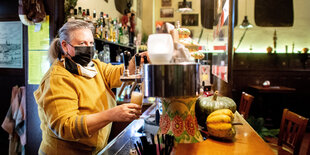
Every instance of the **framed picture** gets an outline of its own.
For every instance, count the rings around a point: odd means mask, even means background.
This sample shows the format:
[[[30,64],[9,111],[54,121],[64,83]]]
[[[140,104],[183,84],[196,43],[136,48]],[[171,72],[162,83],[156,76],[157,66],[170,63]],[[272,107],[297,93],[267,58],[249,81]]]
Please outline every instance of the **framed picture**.
[[[0,22],[0,68],[15,68],[19,69],[23,68],[23,57],[22,36],[22,23],[19,21],[9,21],[5,22]]]
[[[198,14],[182,14],[182,18],[181,16],[182,22],[182,26],[198,26]]]
[[[171,0],[161,0],[162,5],[163,7],[166,6],[171,6]]]
[[[161,8],[160,11],[160,18],[173,18],[174,14],[174,9],[172,8]]]
[[[192,8],[192,2],[191,1],[187,1],[186,3],[189,8]],[[182,7],[183,6],[183,2],[178,2],[178,9]]]

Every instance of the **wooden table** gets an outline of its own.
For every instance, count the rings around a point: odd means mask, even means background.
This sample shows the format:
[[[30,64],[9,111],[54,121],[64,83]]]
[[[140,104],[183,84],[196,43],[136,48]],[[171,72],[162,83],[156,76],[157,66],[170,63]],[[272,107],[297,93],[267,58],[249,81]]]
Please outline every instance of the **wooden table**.
[[[254,89],[260,93],[288,93],[296,91],[296,90],[297,89],[288,87],[282,86],[273,86],[265,87],[258,85],[249,85],[249,88]]]
[[[254,102],[251,106],[250,115],[252,115],[256,117],[263,117],[265,120],[265,127],[272,128],[279,128],[282,116],[283,109],[285,108],[289,108],[294,104],[294,100],[291,98],[294,97],[294,92],[295,94],[296,90],[297,89],[284,86],[274,86],[264,87],[261,85],[250,85],[248,86],[249,90],[248,94],[249,93],[255,97]]]
[[[176,155],[233,155],[231,154],[239,155],[254,155],[252,154],[259,155],[274,155],[274,153],[269,146],[256,132],[237,111],[235,114],[235,122],[240,122],[244,124],[235,126],[236,130],[236,134],[234,142],[223,142],[215,140],[209,138],[204,141],[200,143],[188,144],[178,144],[175,151]]]

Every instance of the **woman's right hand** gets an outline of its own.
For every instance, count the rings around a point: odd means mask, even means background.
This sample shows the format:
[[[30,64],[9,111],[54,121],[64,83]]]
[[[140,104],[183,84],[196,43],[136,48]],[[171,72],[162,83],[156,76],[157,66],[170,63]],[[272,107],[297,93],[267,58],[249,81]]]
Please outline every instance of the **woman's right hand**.
[[[141,106],[133,103],[127,103],[125,104],[119,105],[111,109],[112,113],[111,114],[111,120],[117,122],[121,122],[132,121],[139,118],[141,114]]]

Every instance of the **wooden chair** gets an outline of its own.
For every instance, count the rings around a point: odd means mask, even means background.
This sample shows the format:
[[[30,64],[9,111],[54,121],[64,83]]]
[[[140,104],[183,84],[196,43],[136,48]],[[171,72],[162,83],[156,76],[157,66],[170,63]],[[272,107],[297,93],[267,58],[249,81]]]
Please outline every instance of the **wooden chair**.
[[[254,99],[254,96],[251,95],[247,93],[243,92],[242,93],[240,103],[238,111],[245,119],[247,119],[251,105]]]
[[[276,148],[276,152],[277,150],[278,154],[282,154],[293,153],[294,155],[298,155],[299,153],[304,134],[305,134],[306,128],[308,122],[308,118],[305,118],[295,113],[288,110],[289,109],[284,109],[281,123],[280,127],[280,131],[278,139],[278,145]],[[282,147],[283,145],[288,147],[289,149],[285,148],[287,147]]]

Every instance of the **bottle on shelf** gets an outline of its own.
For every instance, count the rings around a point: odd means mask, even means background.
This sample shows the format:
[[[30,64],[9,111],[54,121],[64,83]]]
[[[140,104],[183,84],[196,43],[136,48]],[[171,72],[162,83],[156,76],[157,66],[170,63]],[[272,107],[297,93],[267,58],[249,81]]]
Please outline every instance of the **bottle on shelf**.
[[[90,22],[91,22],[91,18],[92,18],[90,15],[89,9],[86,9],[86,15],[84,19],[85,21]]]
[[[98,55],[98,59],[102,62],[104,62],[104,50],[103,50],[99,52]]]
[[[121,25],[121,23],[117,24],[119,25],[118,28],[119,29],[118,32],[118,43],[123,44],[123,39],[122,41],[123,37],[123,29]]]
[[[100,13],[100,17],[99,21],[100,25],[100,38],[103,39],[105,38],[105,24],[106,26],[103,15],[105,13],[101,12]]]
[[[86,13],[84,8],[82,14],[82,18],[84,21],[86,17]]]
[[[118,40],[118,26],[117,21],[115,18],[113,21],[113,26],[112,24],[113,30],[113,37],[112,38],[114,43],[116,43]]]
[[[82,7],[78,7],[78,12],[76,18],[77,19],[83,19],[82,14]]]
[[[70,13],[68,17],[67,16],[67,21],[71,21],[75,20],[74,13],[74,9],[72,7],[70,10]]]
[[[97,23],[96,11],[94,10],[93,9],[93,12],[92,21],[95,26]]]
[[[106,63],[110,63],[110,49],[108,44],[107,44],[105,45],[104,46],[104,62]]]
[[[116,58],[116,62],[121,63],[120,49],[119,49],[115,52],[117,53]]]
[[[74,16],[76,19],[78,11],[77,9],[74,9]]]
[[[105,19],[106,22],[105,27],[105,39],[108,40],[109,40],[110,36],[109,28],[110,30],[109,25],[109,21],[108,14],[106,14]]]

